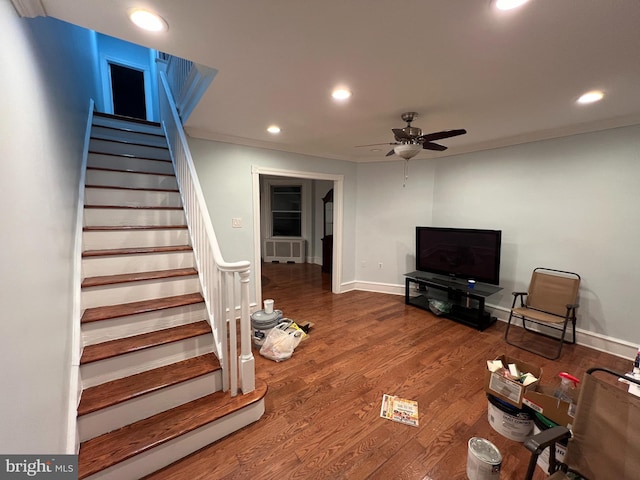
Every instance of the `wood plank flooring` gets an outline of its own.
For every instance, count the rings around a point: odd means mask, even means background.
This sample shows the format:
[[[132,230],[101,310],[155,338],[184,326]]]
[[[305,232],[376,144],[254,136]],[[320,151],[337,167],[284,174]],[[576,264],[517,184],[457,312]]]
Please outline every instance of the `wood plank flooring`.
[[[503,353],[543,367],[543,384],[550,384],[561,370],[580,376],[591,366],[603,366],[626,372],[630,367],[629,361],[580,346],[567,345],[559,361],[551,361],[508,345],[503,341],[504,325],[501,321],[481,332],[404,304],[404,297],[364,292],[351,292],[338,295],[331,294],[329,274],[321,274],[319,266],[303,264],[264,264],[263,269],[263,296],[275,299],[275,307],[294,320],[314,322],[310,338],[299,345],[291,359],[279,364],[263,358],[255,350],[257,377],[267,381],[266,412],[262,419],[148,478],[157,479],[347,479],[376,479],[437,480],[466,478],[467,442],[473,435],[486,438],[495,443],[503,455],[502,480],[523,478],[529,456],[522,444],[507,439],[493,430],[487,421],[487,401],[483,389],[486,361]],[[381,419],[379,413],[383,392],[418,400],[421,425],[416,428]],[[535,479],[545,477],[538,467]]]

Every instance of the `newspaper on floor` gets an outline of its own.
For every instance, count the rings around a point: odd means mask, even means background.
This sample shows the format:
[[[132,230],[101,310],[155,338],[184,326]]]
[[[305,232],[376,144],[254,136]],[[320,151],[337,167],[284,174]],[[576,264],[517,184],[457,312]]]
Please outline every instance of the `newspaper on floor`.
[[[415,400],[410,400],[387,394],[383,394],[380,416],[387,419],[401,423],[414,426],[419,426],[418,411],[418,404]]]

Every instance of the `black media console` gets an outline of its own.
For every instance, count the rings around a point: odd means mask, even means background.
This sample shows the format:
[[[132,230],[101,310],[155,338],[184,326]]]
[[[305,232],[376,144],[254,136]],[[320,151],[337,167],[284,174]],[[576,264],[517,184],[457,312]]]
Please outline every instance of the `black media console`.
[[[485,310],[485,298],[502,290],[502,287],[477,282],[473,288],[469,288],[468,283],[420,271],[415,271],[405,274],[405,303],[422,309],[430,310],[430,300],[443,302],[450,307],[450,311],[442,316],[460,322],[482,331],[497,320]]]

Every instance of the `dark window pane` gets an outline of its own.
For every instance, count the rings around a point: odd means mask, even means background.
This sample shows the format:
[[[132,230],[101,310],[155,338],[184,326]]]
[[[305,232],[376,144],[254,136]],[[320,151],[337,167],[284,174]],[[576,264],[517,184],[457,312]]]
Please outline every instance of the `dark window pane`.
[[[274,211],[300,211],[301,207],[300,194],[279,194],[273,196],[272,209]]]
[[[286,212],[273,212],[273,236],[284,236],[301,237],[301,217],[300,213]]]

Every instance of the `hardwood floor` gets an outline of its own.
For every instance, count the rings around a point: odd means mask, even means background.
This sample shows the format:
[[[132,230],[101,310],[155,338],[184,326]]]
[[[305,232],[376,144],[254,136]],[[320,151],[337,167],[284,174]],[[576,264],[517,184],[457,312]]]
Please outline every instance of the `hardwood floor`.
[[[551,361],[508,345],[503,340],[504,324],[499,322],[482,332],[404,304],[404,297],[364,292],[351,292],[338,295],[330,294],[330,276],[320,273],[320,266],[300,264],[264,264],[264,298],[273,298],[286,317],[315,323],[308,339],[300,344],[291,359],[279,364],[263,358],[255,351],[257,376],[267,382],[266,412],[262,419],[152,476],[157,479],[407,479],[466,479],[467,441],[474,435],[488,439],[498,447],[503,457],[501,479],[523,478],[529,456],[523,445],[505,438],[492,429],[487,420],[487,401],[483,388],[486,361],[503,353],[543,367],[543,384],[552,384],[558,372],[566,371],[581,377],[588,367],[603,366],[625,372],[631,367],[629,361],[580,346],[567,345],[559,361]],[[416,428],[379,418],[382,393],[398,395],[419,401],[420,426]],[[538,467],[535,479],[545,477]]]

